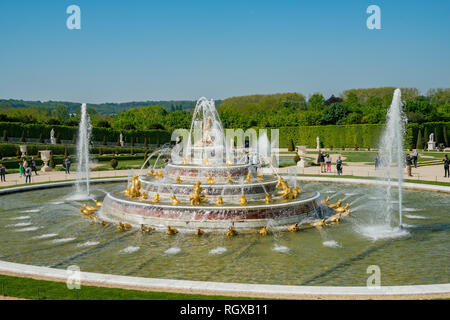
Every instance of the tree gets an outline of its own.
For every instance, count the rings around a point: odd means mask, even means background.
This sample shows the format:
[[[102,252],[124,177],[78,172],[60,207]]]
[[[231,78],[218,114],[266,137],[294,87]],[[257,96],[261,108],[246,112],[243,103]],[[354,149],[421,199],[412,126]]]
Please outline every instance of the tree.
[[[323,113],[323,119],[325,124],[338,124],[341,120],[343,121],[349,112],[348,108],[345,106],[339,103],[334,103],[326,107]]]
[[[444,143],[447,148],[449,145],[448,137],[446,129],[446,127],[447,126],[443,125],[443,131]]]
[[[5,130],[4,129],[3,134],[2,142],[8,142],[7,130]]]
[[[107,144],[106,135],[105,137],[104,135],[103,139],[103,143],[102,143],[105,147]]]
[[[39,143],[44,143],[43,135],[41,132],[39,138]]]
[[[56,119],[61,123],[63,123],[69,118],[69,114],[67,106],[60,104],[53,110],[53,114]]]
[[[420,149],[425,149],[427,146],[427,140],[429,136],[428,135],[428,128],[429,127],[425,126],[424,132],[423,147]]]
[[[416,149],[423,149],[423,144],[424,146],[422,139],[422,134],[421,130],[419,130],[416,143]]]
[[[64,159],[68,157],[68,151],[66,146],[64,149]]]
[[[325,107],[325,101],[323,95],[319,93],[315,93],[309,98],[307,106],[307,109],[313,111],[322,111]]]
[[[148,141],[146,136],[144,139],[144,146],[147,150],[148,146]]]
[[[26,142],[25,137],[25,133],[26,132],[22,131],[21,138],[20,137],[20,142]]]
[[[288,151],[292,151],[290,152],[294,151],[295,148],[293,140],[294,139],[290,139],[288,149]]]

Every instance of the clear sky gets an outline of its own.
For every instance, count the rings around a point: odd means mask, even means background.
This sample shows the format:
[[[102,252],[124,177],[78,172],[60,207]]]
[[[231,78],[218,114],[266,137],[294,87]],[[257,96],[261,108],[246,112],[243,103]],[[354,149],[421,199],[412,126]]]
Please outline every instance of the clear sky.
[[[424,93],[432,87],[450,87],[450,0],[394,0],[384,1],[328,0],[293,1],[237,0],[159,0],[130,0],[126,1],[112,0],[0,0],[0,97],[33,100],[59,100],[96,103],[150,100],[195,99],[201,96],[218,99],[238,95],[284,92],[301,92],[307,96],[315,92],[339,94],[344,89],[384,86],[417,87]],[[366,27],[367,7],[373,3],[381,8],[381,30],[370,30]],[[66,7],[76,3],[81,9],[81,30],[68,30]]]

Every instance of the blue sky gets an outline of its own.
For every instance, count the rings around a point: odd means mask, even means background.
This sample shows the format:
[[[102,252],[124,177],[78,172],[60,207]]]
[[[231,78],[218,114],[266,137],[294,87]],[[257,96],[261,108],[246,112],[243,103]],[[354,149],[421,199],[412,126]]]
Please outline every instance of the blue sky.
[[[239,95],[284,92],[301,92],[307,96],[315,92],[338,94],[345,89],[383,86],[416,87],[425,93],[429,88],[450,86],[450,0],[330,1],[199,0],[166,1],[42,0],[0,0],[0,98],[12,98],[32,100],[61,100],[83,102],[116,102],[161,99],[195,99],[201,96],[218,99]],[[66,26],[66,9],[71,3],[81,7],[81,30],[68,30]],[[367,8],[371,3],[381,7],[381,30],[370,30],[366,28]]]

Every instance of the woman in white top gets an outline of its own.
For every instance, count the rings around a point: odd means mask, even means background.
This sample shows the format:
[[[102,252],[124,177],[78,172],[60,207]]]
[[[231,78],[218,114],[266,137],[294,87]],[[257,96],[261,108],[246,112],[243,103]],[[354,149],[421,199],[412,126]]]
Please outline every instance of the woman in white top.
[[[331,172],[331,162],[332,162],[331,158],[329,154],[327,154],[325,158],[326,168],[326,172]]]

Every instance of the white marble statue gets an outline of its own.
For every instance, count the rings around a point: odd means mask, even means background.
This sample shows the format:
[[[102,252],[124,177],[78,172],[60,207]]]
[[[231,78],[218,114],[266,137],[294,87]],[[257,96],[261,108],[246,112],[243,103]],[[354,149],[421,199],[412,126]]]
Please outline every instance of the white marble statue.
[[[56,144],[56,141],[54,129],[52,127],[50,134],[50,140],[51,144]]]
[[[320,140],[318,136],[317,135],[316,142],[316,149],[319,150],[320,148]]]
[[[428,150],[435,150],[436,148],[436,142],[434,140],[434,133],[431,133],[429,136],[428,146]]]
[[[123,135],[124,134],[120,133],[120,146],[123,147],[124,147]]]

